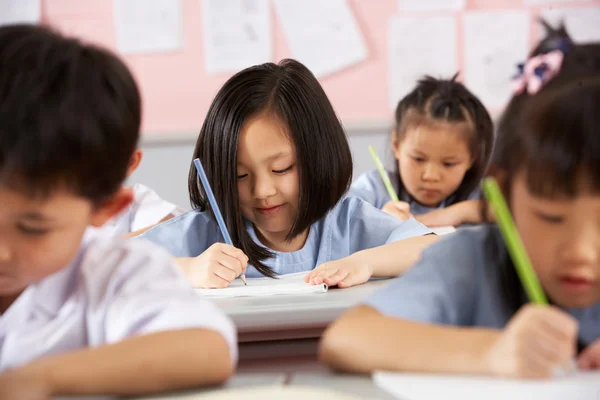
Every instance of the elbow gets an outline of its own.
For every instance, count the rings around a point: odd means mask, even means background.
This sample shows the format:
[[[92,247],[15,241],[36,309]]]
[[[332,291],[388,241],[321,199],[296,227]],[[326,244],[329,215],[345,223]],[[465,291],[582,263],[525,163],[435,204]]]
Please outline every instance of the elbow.
[[[358,330],[353,328],[355,324],[353,321],[353,310],[351,310],[327,328],[322,337],[319,345],[318,356],[320,362],[332,369],[345,372],[362,373],[367,372],[361,360],[361,348],[366,347],[364,342],[366,335]]]

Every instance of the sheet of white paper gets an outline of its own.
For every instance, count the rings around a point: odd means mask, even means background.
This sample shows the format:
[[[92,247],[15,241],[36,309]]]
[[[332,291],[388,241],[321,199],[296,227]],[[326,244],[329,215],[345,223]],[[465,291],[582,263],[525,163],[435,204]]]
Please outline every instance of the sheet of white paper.
[[[430,229],[436,234],[441,236],[442,235],[446,235],[452,233],[456,231],[456,228],[452,226],[440,226],[438,227],[431,227]]]
[[[181,0],[114,0],[114,14],[117,44],[119,50],[123,53],[145,53],[175,51],[183,48],[183,20]]]
[[[377,372],[372,376],[376,384],[398,399],[407,400],[439,399],[488,400],[596,400],[600,394],[600,372],[579,372],[572,376],[554,379],[550,381],[525,381],[478,377],[463,377],[443,375],[424,375],[383,372]]]
[[[542,17],[554,26],[558,26],[562,20],[565,23],[567,30],[575,42],[582,43],[596,41],[600,41],[600,7],[591,7],[587,8],[555,8],[542,11]],[[540,37],[543,37],[543,29],[540,25],[541,33]]]
[[[390,73],[390,108],[395,109],[399,100],[413,89],[419,79],[426,75],[450,79],[458,71],[457,48],[457,31],[455,18],[451,16],[438,16],[440,17],[419,18],[395,17],[391,18],[388,32]]]
[[[367,48],[356,21],[346,0],[274,0],[275,11],[281,22],[282,28],[293,57],[306,65],[316,77],[322,77],[363,61],[367,58]]]
[[[398,7],[400,10],[419,11],[429,11],[452,10],[460,10],[465,8],[466,2],[465,0],[398,0]]]
[[[29,23],[36,24],[40,22],[41,16],[41,0],[0,0],[0,26],[19,23]]]
[[[359,400],[362,398],[325,388],[275,385],[270,386],[262,386],[212,390],[202,391],[200,393],[187,395],[159,396],[153,396],[146,400],[237,400],[242,399],[279,400],[283,399],[288,400]]]
[[[216,297],[248,297],[277,295],[294,294],[300,294],[323,293],[327,292],[328,288],[326,284],[316,285],[311,285],[304,282],[304,278],[308,272],[302,272],[280,276],[278,279],[266,278],[247,278],[247,287],[238,279],[234,280],[228,288],[218,289],[197,289],[195,290],[205,296]]]
[[[203,34],[206,70],[210,73],[235,72],[253,65],[272,61],[272,47],[271,24],[268,0],[203,0]]]
[[[530,25],[531,18],[528,11],[480,11],[466,13],[464,19],[465,75],[467,85],[482,101],[488,108],[497,108],[505,105],[511,96],[511,79],[517,71],[516,66],[527,57],[528,52]]]

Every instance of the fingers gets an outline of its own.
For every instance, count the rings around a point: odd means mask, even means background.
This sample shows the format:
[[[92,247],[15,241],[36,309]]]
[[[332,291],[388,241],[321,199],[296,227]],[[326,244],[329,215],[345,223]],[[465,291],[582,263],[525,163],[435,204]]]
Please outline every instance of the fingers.
[[[600,369],[600,340],[598,340],[589,346],[583,351],[579,357],[578,362],[578,367],[583,370]]]
[[[238,260],[242,270],[241,273],[246,271],[247,265],[249,259],[242,250],[228,244],[218,243],[218,247],[222,253],[227,255]]]

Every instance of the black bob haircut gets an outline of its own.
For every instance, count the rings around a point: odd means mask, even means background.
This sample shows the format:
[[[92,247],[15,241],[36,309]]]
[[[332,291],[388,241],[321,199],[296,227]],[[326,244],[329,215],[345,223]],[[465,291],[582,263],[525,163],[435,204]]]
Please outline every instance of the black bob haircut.
[[[45,27],[29,25],[0,26],[0,184],[33,196],[45,197],[58,189],[65,189],[98,204],[118,190],[125,178],[130,159],[138,143],[141,112],[141,99],[136,83],[125,65],[111,52],[63,36]]]
[[[247,68],[232,76],[218,92],[210,107],[198,137],[193,157],[201,160],[234,244],[248,256],[250,264],[265,276],[274,277],[275,273],[261,261],[273,256],[270,251],[255,243],[246,231],[245,224],[240,208],[237,185],[237,156],[238,140],[246,122],[260,113],[269,112],[285,126],[295,149],[299,176],[299,203],[298,212],[287,239],[292,239],[303,232],[335,206],[347,190],[352,179],[352,157],[344,130],[333,108],[321,86],[312,73],[298,61],[287,59],[278,64],[267,63]],[[195,168],[192,163],[189,170],[188,185],[192,209],[211,210]]]

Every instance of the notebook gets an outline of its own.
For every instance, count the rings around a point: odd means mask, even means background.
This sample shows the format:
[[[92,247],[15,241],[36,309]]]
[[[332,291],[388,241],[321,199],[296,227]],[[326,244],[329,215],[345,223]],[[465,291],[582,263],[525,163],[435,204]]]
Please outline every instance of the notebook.
[[[407,400],[444,399],[479,400],[593,400],[600,399],[600,372],[578,372],[573,375],[547,380],[515,380],[498,378],[463,376],[410,374],[387,372],[377,372],[373,374],[375,384],[398,399]]]
[[[238,279],[234,280],[228,288],[218,289],[196,289],[196,291],[207,297],[242,297],[265,296],[279,295],[302,294],[324,293],[328,291],[328,287],[325,283],[318,285],[311,285],[304,282],[304,278],[308,272],[301,272],[292,274],[282,275],[275,279],[265,277],[257,278],[247,278],[247,287]]]

